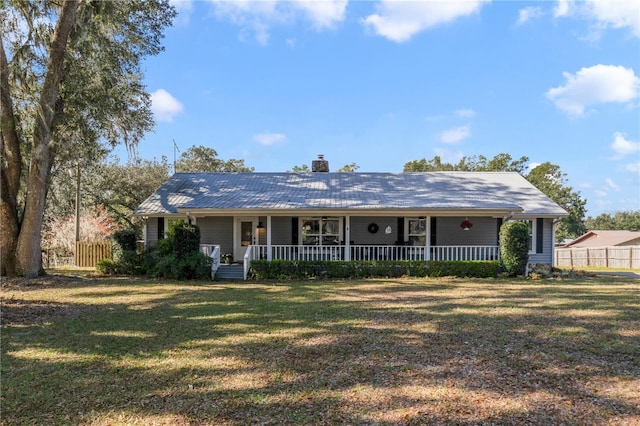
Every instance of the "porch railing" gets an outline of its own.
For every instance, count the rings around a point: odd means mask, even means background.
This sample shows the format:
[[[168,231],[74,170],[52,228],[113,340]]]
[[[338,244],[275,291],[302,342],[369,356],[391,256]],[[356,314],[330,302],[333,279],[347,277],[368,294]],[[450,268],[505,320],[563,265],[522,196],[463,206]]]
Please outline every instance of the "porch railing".
[[[481,260],[496,260],[500,258],[498,246],[431,246],[428,252],[429,256],[427,259],[427,248],[423,246],[360,245],[352,245],[348,247],[350,260]],[[319,246],[291,245],[271,245],[271,260],[345,260],[347,247],[343,245]],[[265,245],[256,245],[248,252],[250,260],[261,259],[269,259],[269,247]]]

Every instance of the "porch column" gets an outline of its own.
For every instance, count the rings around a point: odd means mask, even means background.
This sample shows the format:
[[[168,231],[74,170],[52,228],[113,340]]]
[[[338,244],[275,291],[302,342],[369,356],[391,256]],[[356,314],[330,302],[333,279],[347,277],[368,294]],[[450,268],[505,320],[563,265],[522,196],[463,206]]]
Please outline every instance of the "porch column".
[[[431,245],[431,216],[427,214],[426,219],[425,233],[426,231],[425,240],[426,244],[425,247],[425,260],[427,261],[431,259],[431,255],[430,251]]]
[[[144,225],[142,230],[143,232],[143,246],[145,250],[148,246],[148,217],[145,217],[144,220]]]
[[[344,260],[346,261],[350,261],[350,216],[346,215],[348,216],[345,216],[345,228],[344,232],[345,238],[345,247]]]
[[[272,251],[271,244],[272,246],[271,220],[272,218],[269,214],[267,217],[267,260],[270,261],[272,260]]]

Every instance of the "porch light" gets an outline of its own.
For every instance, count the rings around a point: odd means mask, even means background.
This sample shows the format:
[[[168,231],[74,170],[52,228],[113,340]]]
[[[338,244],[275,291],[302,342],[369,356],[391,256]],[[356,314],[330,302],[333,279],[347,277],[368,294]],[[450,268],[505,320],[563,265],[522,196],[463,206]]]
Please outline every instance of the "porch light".
[[[264,229],[263,223],[260,221],[257,226],[257,229]]]
[[[461,223],[460,226],[464,231],[468,231],[474,225],[467,219],[469,218],[465,218]]]

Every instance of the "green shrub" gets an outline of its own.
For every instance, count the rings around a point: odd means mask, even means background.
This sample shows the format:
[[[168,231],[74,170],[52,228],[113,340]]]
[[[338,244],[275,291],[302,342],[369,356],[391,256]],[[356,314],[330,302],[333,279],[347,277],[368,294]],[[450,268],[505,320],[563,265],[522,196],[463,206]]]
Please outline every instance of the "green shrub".
[[[485,278],[498,276],[499,261],[298,261],[274,260],[270,262],[265,260],[253,260],[251,264],[251,277],[257,279],[294,279],[317,278],[360,278],[383,277],[389,278],[406,276],[421,277],[429,276],[433,277],[452,276]]]
[[[191,253],[199,251],[200,239],[200,230],[198,226],[182,221],[176,221],[171,223],[169,228],[168,239],[171,243],[173,252],[179,257],[188,255]]]
[[[504,223],[500,229],[500,235],[499,242],[502,264],[507,275],[510,276],[524,275],[529,255],[529,244],[530,238],[528,226],[524,222],[510,221]]]
[[[102,259],[97,262],[96,266],[96,270],[99,274],[106,275],[114,275],[119,274],[119,270],[118,263],[111,259]]]

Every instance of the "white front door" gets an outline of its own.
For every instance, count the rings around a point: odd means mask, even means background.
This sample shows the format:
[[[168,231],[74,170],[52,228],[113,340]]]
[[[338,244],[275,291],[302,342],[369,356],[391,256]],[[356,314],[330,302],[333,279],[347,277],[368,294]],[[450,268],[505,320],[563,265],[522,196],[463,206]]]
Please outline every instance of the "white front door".
[[[257,238],[256,231],[258,224],[258,217],[241,217],[236,219],[234,242],[234,262],[241,262],[243,259],[248,246],[258,243]]]

